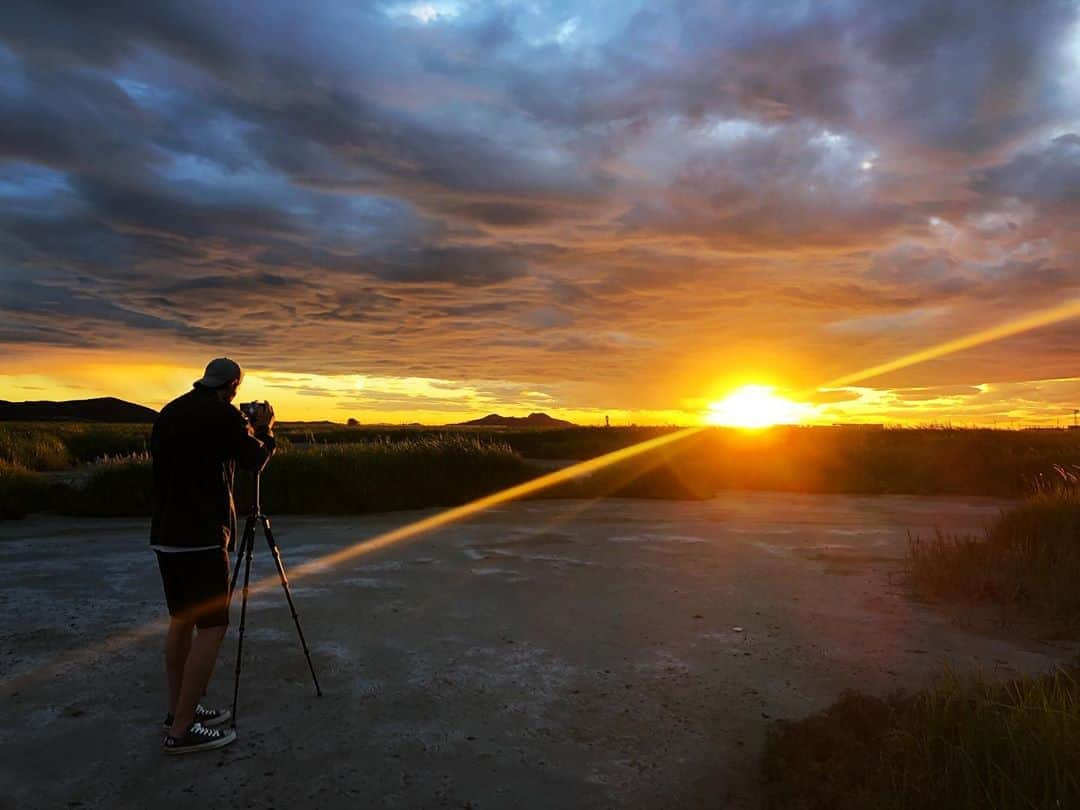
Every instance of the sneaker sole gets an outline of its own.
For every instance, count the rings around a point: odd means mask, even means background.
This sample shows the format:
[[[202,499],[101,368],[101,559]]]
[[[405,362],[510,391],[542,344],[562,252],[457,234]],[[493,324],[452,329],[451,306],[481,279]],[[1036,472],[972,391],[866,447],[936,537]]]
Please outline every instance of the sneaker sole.
[[[228,731],[221,739],[196,745],[168,748],[163,748],[165,755],[178,755],[203,752],[222,748],[234,742],[237,738],[235,732]]]
[[[231,709],[224,709],[219,717],[209,721],[200,721],[204,727],[211,728],[217,727],[223,725],[231,719]],[[166,724],[162,723],[162,727],[167,733],[171,728],[171,724]]]
[[[231,719],[231,709],[224,709],[218,717],[209,721],[200,721],[204,727],[211,728],[223,725]]]

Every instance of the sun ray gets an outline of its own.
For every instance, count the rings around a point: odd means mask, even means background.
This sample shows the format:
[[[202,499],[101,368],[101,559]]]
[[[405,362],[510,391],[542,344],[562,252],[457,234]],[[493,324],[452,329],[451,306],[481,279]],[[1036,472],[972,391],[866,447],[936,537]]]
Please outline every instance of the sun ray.
[[[821,385],[817,389],[838,388],[964,350],[1080,316],[1080,297],[1052,308],[1040,311],[1012,321],[989,328],[924,349],[881,364],[839,377]]]

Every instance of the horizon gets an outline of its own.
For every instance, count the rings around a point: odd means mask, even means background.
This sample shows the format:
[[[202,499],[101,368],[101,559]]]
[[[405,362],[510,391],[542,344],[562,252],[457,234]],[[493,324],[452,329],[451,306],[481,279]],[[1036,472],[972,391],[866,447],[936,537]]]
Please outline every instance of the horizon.
[[[325,424],[346,427],[349,421],[355,420],[355,427],[378,428],[416,428],[485,427],[468,423],[492,417],[522,420],[532,417],[543,417],[575,427],[609,428],[676,429],[698,427],[755,432],[777,428],[872,428],[904,430],[1069,430],[1077,428],[1077,413],[1071,411],[1069,416],[1055,423],[1027,422],[1019,419],[999,420],[990,425],[947,421],[937,422],[875,422],[870,420],[838,422],[810,421],[774,421],[767,424],[752,426],[705,421],[679,423],[675,422],[576,422],[542,411],[521,412],[503,411],[491,411],[486,413],[463,412],[451,421],[430,422],[416,421],[363,421],[350,416],[339,420],[327,418],[302,419],[280,418],[275,421],[280,425],[289,426]],[[61,400],[35,399],[0,401],[15,405],[40,404],[44,405],[110,399],[122,404],[148,408],[156,412],[161,407],[108,395]],[[40,420],[0,420],[0,424],[6,421],[50,423],[55,422],[95,422],[90,420],[44,418]]]
[[[333,398],[334,391],[340,391],[342,377],[323,384],[326,388],[299,386],[279,372],[247,371],[236,401],[270,400],[282,422],[345,422],[351,418],[368,425],[450,425],[494,414],[506,417],[523,417],[535,412],[583,426],[603,425],[608,418],[613,426],[688,426],[755,427],[741,424],[712,421],[708,403],[700,403],[699,409],[631,410],[616,408],[567,409],[540,401],[515,404],[479,396],[474,388],[446,400],[437,397],[434,408],[374,410],[363,407],[362,397]],[[879,404],[891,396],[891,392],[863,386],[848,386],[871,404],[866,408],[814,406],[812,411],[790,421],[778,420],[770,424],[816,426],[874,424],[906,428],[940,426],[983,428],[1069,427],[1075,417],[1071,392],[1080,388],[1080,377],[1031,382],[1040,388],[1060,387],[1061,405],[1028,410],[995,409],[982,413],[962,411],[954,395],[936,398],[932,387],[908,389],[908,395],[925,394],[919,407],[906,411],[884,411]],[[111,387],[80,384],[29,385],[0,387],[0,398],[13,402],[64,401],[110,397],[159,410],[166,403],[190,389],[192,381],[180,382],[181,377],[199,376],[202,372],[158,366],[136,366],[133,372],[138,383]],[[409,387],[436,392],[447,380],[377,379],[374,384],[405,398],[424,398]],[[70,376],[86,379],[100,374],[106,380],[129,372],[130,365],[90,365]],[[362,391],[371,378],[346,376],[343,385]],[[334,405],[310,405],[309,398],[334,399]],[[298,375],[302,382],[310,383],[312,375]],[[150,397],[141,394],[147,387],[154,392]],[[23,395],[11,396],[16,389]]]
[[[186,390],[212,356],[231,355],[248,371],[240,398],[271,400],[284,420],[430,424],[539,411],[580,424],[697,424],[792,419],[807,424],[858,423],[1056,426],[1070,423],[1080,399],[1080,324],[1074,313],[962,347],[964,338],[1055,309],[1080,306],[1080,7],[1066,0],[1019,4],[480,2],[255,4],[239,1],[134,15],[103,4],[95,15],[31,5],[15,6],[0,31],[0,241],[0,398],[14,401],[112,396],[157,408]],[[893,360],[927,350],[930,357],[886,369]],[[877,376],[825,386],[882,364]]]

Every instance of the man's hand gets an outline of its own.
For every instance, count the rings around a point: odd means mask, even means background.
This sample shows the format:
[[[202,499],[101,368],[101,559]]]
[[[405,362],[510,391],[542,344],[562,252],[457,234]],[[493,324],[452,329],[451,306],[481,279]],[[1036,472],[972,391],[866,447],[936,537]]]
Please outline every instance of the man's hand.
[[[275,414],[272,406],[267,402],[258,408],[253,421],[253,425],[256,430],[264,429],[268,430],[272,428],[275,421]]]

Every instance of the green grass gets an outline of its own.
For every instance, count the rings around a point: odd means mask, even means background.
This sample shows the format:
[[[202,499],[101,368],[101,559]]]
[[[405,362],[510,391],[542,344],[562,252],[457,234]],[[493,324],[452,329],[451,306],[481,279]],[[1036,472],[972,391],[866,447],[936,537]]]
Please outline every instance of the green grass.
[[[363,443],[287,448],[276,453],[262,477],[264,508],[272,514],[350,514],[455,505],[523,481],[536,473],[506,445],[455,434],[388,443],[381,441]],[[50,483],[45,476],[10,464],[0,468],[0,516],[16,519],[36,510],[87,516],[149,516],[152,506],[153,482],[149,456],[143,453],[102,459],[88,468],[79,483]],[[250,495],[249,476],[240,471],[237,482],[237,504],[244,511]]]
[[[304,448],[295,447],[275,455],[263,476],[263,504],[269,511],[282,514],[348,514],[455,505],[524,481],[535,473],[506,444],[487,442],[458,433],[415,438],[396,442],[379,441],[351,444],[318,445]]]
[[[54,504],[53,488],[46,477],[39,473],[28,470],[19,465],[0,459],[0,519],[20,519],[31,513],[51,509]]]
[[[276,436],[287,438],[292,444],[348,444],[372,441],[395,443],[453,434],[473,438],[485,442],[503,443],[526,458],[549,459],[587,459],[656,437],[675,429],[662,427],[623,427],[607,428],[587,427],[526,429],[518,428],[455,427],[439,428],[416,426],[350,426],[330,424],[281,423],[274,428]]]
[[[717,428],[704,431],[670,447],[661,465],[641,460],[623,465],[619,472],[559,488],[570,497],[609,490],[637,497],[694,497],[724,489],[738,489],[871,494],[938,494],[1016,496],[1028,494],[1055,471],[1055,465],[1080,465],[1080,431],[1019,431],[937,428],[862,430],[821,427],[783,427],[757,432]],[[584,460],[671,432],[672,427],[577,428],[535,430],[468,428],[451,429],[455,434],[503,442],[526,458]],[[391,443],[415,440],[432,434],[431,428],[312,425],[283,426],[278,432],[298,444],[332,444],[374,438]],[[620,485],[610,477],[621,478],[636,465],[652,468],[643,479]]]
[[[716,488],[769,489],[787,491],[881,494],[938,494],[1016,496],[1028,494],[1059,465],[1080,465],[1080,431],[1017,431],[930,429],[853,430],[825,428],[780,428],[759,433],[724,430],[711,431],[689,440],[698,449],[686,457],[689,473],[709,479]]]
[[[657,497],[684,489],[697,493],[726,489],[758,489],[807,492],[926,494],[974,494],[1016,497],[1028,494],[1055,471],[1055,465],[1080,466],[1080,431],[1033,431],[969,430],[942,428],[857,430],[822,427],[780,428],[758,432],[713,428],[680,443],[663,464],[664,473],[652,474],[634,487],[634,494]],[[675,428],[647,427],[524,429],[389,427],[283,423],[276,430],[281,446],[313,447],[341,444],[410,444],[449,436],[504,445],[525,458],[582,460],[610,452],[668,433]],[[142,424],[0,423],[0,458],[30,469],[51,470],[147,450],[150,426]]]
[[[108,456],[120,456],[147,451],[149,443],[150,426],[145,424],[72,423],[44,422],[40,423],[0,423],[0,459],[37,471],[52,471],[65,469],[74,464],[89,463]]]
[[[913,694],[897,694],[884,699],[848,691],[826,711],[796,722],[781,724],[769,734],[763,764],[763,779],[770,810],[1057,810],[1080,807],[1080,669],[1071,668],[1045,675],[998,682],[946,673],[933,687]]]
[[[147,516],[151,514],[153,501],[153,478],[149,455],[144,452],[130,455],[106,458],[95,463],[82,484],[66,486],[66,497],[55,506],[56,511],[65,514],[100,517]]]
[[[93,462],[105,457],[127,456],[148,451],[151,426],[147,424],[65,423],[51,427],[59,438],[64,443],[76,464]]]
[[[1017,496],[1029,493],[1043,479],[1054,474],[1055,465],[1080,465],[1080,430],[1015,431],[978,429],[927,428],[864,430],[825,427],[780,427],[756,432],[717,428],[707,430],[681,443],[680,457],[667,463],[675,476],[695,482],[695,489],[766,489],[783,491],[928,494],[970,494]],[[505,443],[525,458],[585,460],[674,431],[675,427],[583,427],[527,430],[520,429],[391,427],[322,425],[284,425],[276,431],[296,443],[335,444],[377,439],[393,443],[449,432]]]
[[[72,458],[66,444],[56,435],[34,425],[10,424],[0,424],[0,461],[26,469],[40,471],[65,469],[71,465]]]
[[[1025,495],[1055,475],[1055,468],[1080,466],[1080,431],[1004,431],[936,429],[855,430],[823,428],[778,428],[761,432],[709,429],[665,448],[545,492],[542,497],[602,497],[703,498],[723,488],[833,493]],[[584,460],[671,432],[673,428],[447,429],[284,424],[278,429],[280,453],[267,476],[268,491],[295,512],[352,512],[454,503],[539,473],[526,467],[523,458]],[[52,471],[146,451],[150,426],[66,423],[0,423],[0,459],[26,470]],[[443,477],[429,467],[440,452],[455,460]],[[111,470],[100,474],[103,479],[137,478],[137,472]],[[10,513],[26,511],[12,500],[10,509],[0,502],[0,511]],[[460,451],[473,445],[500,451]],[[27,508],[40,508],[36,495]]]
[[[937,599],[990,602],[1037,620],[1054,634],[1075,636],[1080,630],[1080,489],[1065,488],[1035,495],[1002,515],[983,537],[957,536],[938,533],[932,538],[913,538],[909,545],[909,560],[914,587],[924,596]]]

